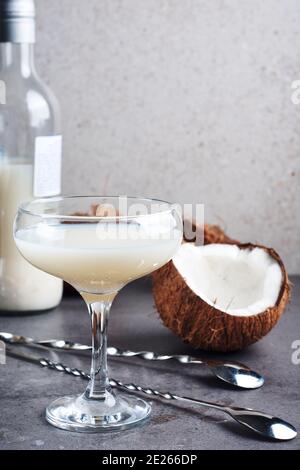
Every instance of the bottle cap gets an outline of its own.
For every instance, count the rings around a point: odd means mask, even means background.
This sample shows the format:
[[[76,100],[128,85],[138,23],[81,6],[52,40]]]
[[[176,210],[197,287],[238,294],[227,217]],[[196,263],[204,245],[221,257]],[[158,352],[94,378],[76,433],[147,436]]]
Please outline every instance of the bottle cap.
[[[0,42],[27,43],[35,43],[35,7],[34,0],[0,0]]]

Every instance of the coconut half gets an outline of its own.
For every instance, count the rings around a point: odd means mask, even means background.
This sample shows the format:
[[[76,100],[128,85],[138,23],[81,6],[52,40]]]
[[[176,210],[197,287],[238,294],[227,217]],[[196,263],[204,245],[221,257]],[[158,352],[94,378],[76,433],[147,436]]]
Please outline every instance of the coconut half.
[[[196,348],[219,351],[230,351],[240,349],[258,340],[267,334],[279,319],[289,299],[290,287],[284,266],[278,254],[273,250],[265,247],[248,244],[211,244],[197,247],[194,243],[184,243],[170,262],[153,274],[153,292],[156,305],[164,323],[175,333]]]

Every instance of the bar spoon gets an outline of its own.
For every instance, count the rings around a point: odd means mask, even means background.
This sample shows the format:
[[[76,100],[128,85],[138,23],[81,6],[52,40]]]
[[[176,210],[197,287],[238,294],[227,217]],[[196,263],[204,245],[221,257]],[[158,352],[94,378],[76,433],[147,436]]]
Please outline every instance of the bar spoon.
[[[202,359],[186,355],[164,355],[149,351],[136,351],[126,350],[114,347],[108,347],[107,352],[109,356],[120,357],[137,357],[149,361],[156,361],[175,360],[182,364],[200,364],[206,366],[214,376],[223,381],[238,388],[249,389],[256,389],[261,387],[264,383],[264,378],[255,371],[240,362],[228,360],[222,360]],[[40,340],[35,340],[28,337],[16,335],[6,332],[0,332],[0,339],[10,344],[17,344],[55,349],[60,350],[77,352],[90,351],[92,347],[82,344],[58,339]]]

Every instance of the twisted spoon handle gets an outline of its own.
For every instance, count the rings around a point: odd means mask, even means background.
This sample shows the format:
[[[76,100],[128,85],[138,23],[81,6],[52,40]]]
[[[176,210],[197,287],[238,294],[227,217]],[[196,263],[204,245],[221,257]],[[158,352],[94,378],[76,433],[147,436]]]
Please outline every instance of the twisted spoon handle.
[[[203,364],[204,362],[203,360],[187,355],[166,355],[160,354],[150,351],[138,351],[124,350],[119,348],[113,347],[108,347],[108,356],[125,357],[138,357],[144,359],[144,360],[155,361],[175,360],[183,364],[187,364],[194,363]]]
[[[154,389],[150,388],[144,388],[133,383],[127,384],[122,383],[122,382],[115,379],[110,379],[110,384],[112,387],[116,387],[121,388],[128,391],[134,391],[143,393],[150,396],[154,396],[169,400],[176,400],[177,396],[172,394],[169,392],[164,392],[164,393]]]
[[[0,338],[10,344],[25,344],[35,346],[39,346],[61,350],[72,351],[91,351],[91,346],[64,340],[56,339],[42,340],[38,340],[28,337],[5,332],[0,332]],[[107,352],[109,356],[122,357],[138,357],[145,360],[152,361],[176,360],[183,364],[197,363],[198,364],[206,364],[209,362],[198,358],[187,355],[172,355],[160,354],[150,351],[135,351],[113,347],[108,347]]]
[[[76,377],[80,377],[88,381],[91,376],[83,371],[77,368],[72,368],[63,364],[59,362],[54,362],[45,358],[39,359],[39,364],[44,367],[71,375]],[[176,399],[174,394],[168,393],[162,393],[156,390],[149,388],[144,388],[140,386],[136,385],[132,383],[128,384],[125,384],[115,379],[110,379],[110,385],[113,387],[117,387],[125,389],[129,391],[135,391],[145,393],[145,394],[159,397],[171,400],[172,399]]]
[[[140,392],[149,396],[153,396],[161,398],[168,400],[178,400],[193,403],[199,404],[203,406],[209,407],[221,410],[221,411],[228,412],[228,407],[220,404],[217,404],[191,398],[178,396],[169,392],[162,392],[148,387],[146,388],[140,386],[133,383],[125,384],[119,380],[113,379],[109,380],[111,386],[114,387],[120,388],[127,391],[134,392],[132,391]],[[77,368],[72,368],[61,363],[55,362],[45,358],[36,360],[43,367],[44,367],[78,377],[80,377],[86,380],[90,379],[90,375]]]
[[[63,364],[59,362],[54,362],[48,359],[44,358],[40,359],[36,361],[43,367],[44,367],[71,375],[75,376],[76,377],[80,377],[86,380],[90,380],[90,375],[81,370],[77,368],[72,368]]]

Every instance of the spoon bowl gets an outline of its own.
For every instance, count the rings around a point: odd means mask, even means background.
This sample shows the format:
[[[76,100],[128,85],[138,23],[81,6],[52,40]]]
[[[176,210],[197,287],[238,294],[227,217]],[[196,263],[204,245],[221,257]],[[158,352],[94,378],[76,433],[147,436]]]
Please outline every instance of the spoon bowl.
[[[257,411],[237,408],[232,407],[228,410],[228,414],[239,423],[249,428],[259,434],[270,439],[275,440],[285,441],[293,439],[297,436],[297,432],[293,425],[285,421],[280,418],[276,417]]]
[[[264,383],[264,378],[259,374],[255,371],[240,363],[236,362],[230,362],[224,361],[220,362],[216,361],[208,361],[208,366],[213,374],[218,378],[223,381],[229,384],[241,388],[248,389],[256,389],[262,387]]]

